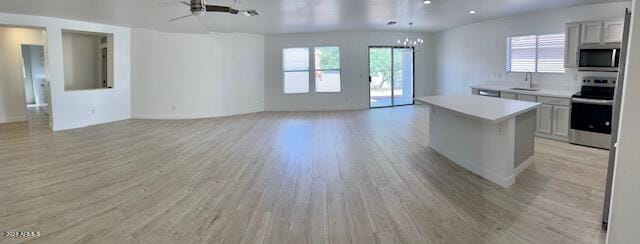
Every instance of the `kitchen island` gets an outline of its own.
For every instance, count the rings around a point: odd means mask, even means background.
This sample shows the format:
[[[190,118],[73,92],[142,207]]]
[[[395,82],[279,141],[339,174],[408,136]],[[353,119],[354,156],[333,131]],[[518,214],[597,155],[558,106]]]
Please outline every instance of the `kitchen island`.
[[[455,94],[416,98],[416,101],[425,103],[431,106],[430,114],[429,143],[430,147],[459,165],[494,183],[506,188],[515,183],[516,176],[531,164],[534,150],[534,134],[536,130],[536,123],[537,109],[541,104],[534,102],[520,101],[464,94]]]

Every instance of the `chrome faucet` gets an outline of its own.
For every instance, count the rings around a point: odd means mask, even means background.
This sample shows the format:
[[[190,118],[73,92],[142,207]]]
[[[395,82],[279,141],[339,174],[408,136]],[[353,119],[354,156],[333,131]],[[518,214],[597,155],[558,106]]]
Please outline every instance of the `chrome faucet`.
[[[528,82],[529,86],[528,88],[532,89],[534,88],[533,79],[533,73],[531,72],[527,72],[525,75],[525,82]]]

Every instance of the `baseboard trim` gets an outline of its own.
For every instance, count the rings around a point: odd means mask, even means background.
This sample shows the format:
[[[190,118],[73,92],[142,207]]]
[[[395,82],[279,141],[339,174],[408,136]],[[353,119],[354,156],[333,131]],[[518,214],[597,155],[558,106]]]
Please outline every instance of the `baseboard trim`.
[[[118,118],[113,120],[107,121],[102,121],[90,124],[79,125],[75,125],[64,127],[55,128],[54,124],[52,123],[50,123],[50,125],[53,131],[56,132],[83,128],[100,125],[112,123],[127,120],[131,118]]]
[[[533,162],[534,157],[532,156],[529,157],[529,158],[522,163],[517,167],[514,170],[514,175],[510,176],[514,178],[518,175],[523,171],[529,167]]]
[[[271,107],[265,108],[265,111],[284,112],[309,112],[330,111],[343,111],[364,110],[369,109],[368,107],[356,106],[331,106],[317,107],[313,106],[315,107]]]
[[[260,107],[250,108],[232,111],[219,112],[215,113],[205,114],[144,114],[138,113],[132,114],[131,119],[143,119],[164,120],[173,120],[192,119],[213,118],[220,117],[224,117],[237,115],[248,114],[252,113],[263,112],[265,108]]]
[[[7,123],[20,122],[27,121],[27,117],[25,116],[12,116],[8,117],[0,117],[0,123]]]
[[[535,136],[542,138],[554,140],[566,142],[569,142],[569,138],[567,137],[556,136],[554,135],[544,134],[537,132],[536,131]]]

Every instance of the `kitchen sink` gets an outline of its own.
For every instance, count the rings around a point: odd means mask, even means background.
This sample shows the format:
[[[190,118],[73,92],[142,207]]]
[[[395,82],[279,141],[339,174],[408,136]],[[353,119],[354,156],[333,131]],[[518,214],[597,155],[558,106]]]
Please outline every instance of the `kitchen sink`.
[[[539,89],[535,88],[509,88],[512,90],[528,91],[539,91]]]

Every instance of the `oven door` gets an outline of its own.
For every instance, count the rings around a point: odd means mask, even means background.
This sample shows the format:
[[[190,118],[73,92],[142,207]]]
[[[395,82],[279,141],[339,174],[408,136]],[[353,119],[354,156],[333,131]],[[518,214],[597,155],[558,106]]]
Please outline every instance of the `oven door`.
[[[571,119],[571,128],[575,130],[606,134],[611,134],[612,108],[613,100],[598,100],[592,99],[572,98]]]
[[[580,49],[579,66],[579,71],[600,71],[617,72],[620,57],[620,53],[619,49],[611,48],[604,49],[594,48],[587,48],[583,49]]]

